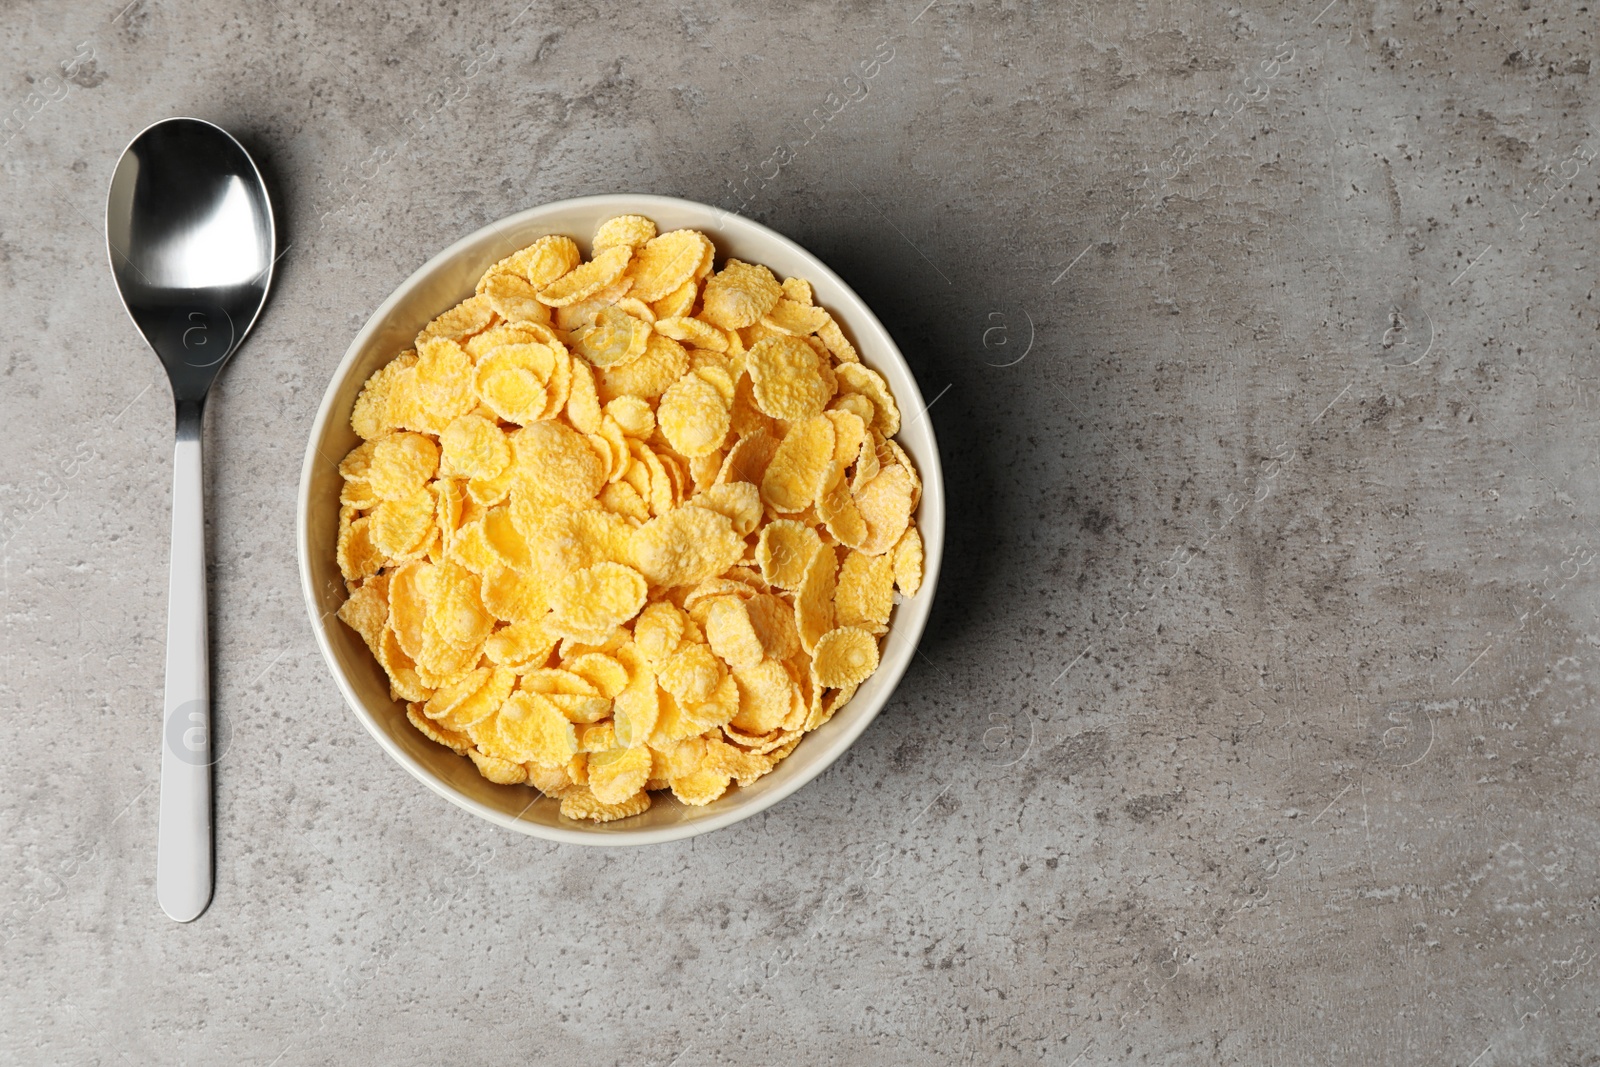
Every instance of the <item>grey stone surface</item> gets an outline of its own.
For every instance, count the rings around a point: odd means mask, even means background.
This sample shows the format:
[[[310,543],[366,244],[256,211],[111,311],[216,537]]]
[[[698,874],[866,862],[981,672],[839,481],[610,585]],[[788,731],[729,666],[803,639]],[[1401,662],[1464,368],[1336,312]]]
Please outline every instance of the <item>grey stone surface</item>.
[[[736,3],[230,4],[12,4],[0,20],[5,123],[0,151],[0,417],[4,426],[0,792],[0,1060],[10,1063],[611,1063],[1508,1064],[1600,1062],[1597,697],[1600,686],[1600,371],[1595,368],[1600,119],[1592,7],[1538,0],[1185,3]],[[738,206],[820,253],[876,307],[914,362],[941,439],[954,511],[934,627],[894,701],[842,763],[761,818],[687,843],[625,852],[556,847],[496,830],[430,795],[389,761],[344,708],[315,649],[297,587],[292,495],[314,406],[348,339],[390,289],[435,251],[485,222],[548,199],[632,189]],[[273,302],[211,403],[208,450],[219,775],[216,901],[193,926],[163,918],[153,888],[171,415],[164,378],[120,309],[105,262],[100,213],[112,163],[137,128],[175,112],[223,122],[269,164],[289,241]]]

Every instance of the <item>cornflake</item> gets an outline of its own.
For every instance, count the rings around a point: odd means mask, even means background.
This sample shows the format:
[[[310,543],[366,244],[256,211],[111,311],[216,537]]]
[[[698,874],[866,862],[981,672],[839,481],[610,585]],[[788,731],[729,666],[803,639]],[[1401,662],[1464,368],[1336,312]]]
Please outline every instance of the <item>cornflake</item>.
[[[901,413],[885,379],[866,365],[808,282],[730,258],[717,267],[714,244],[698,230],[659,231],[651,218],[625,214],[598,226],[587,262],[574,238],[550,234],[490,266],[471,297],[436,317],[409,348],[371,375],[354,404],[350,424],[362,441],[341,463],[341,513],[334,553],[350,594],[338,615],[370,647],[415,730],[470,760],[487,781],[533,788],[558,801],[563,818],[601,822],[634,817],[666,790],[684,805],[706,805],[770,772],[812,730],[825,723],[875,670],[896,597],[919,595],[924,547],[914,519],[922,482],[894,438]]]

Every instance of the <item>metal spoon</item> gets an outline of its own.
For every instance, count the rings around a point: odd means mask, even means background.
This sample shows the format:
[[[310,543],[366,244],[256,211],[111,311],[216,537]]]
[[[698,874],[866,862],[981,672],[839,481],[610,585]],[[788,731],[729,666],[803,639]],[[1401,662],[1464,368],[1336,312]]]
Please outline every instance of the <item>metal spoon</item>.
[[[167,370],[176,406],[176,440],[156,895],[164,912],[175,921],[189,922],[205,911],[213,889],[209,667],[201,449],[203,405],[214,379],[256,320],[266,299],[275,260],[276,238],[271,208],[262,177],[245,149],[221,128],[194,118],[173,118],[150,125],[129,144],[112,175],[105,224],[111,267],[126,309]]]

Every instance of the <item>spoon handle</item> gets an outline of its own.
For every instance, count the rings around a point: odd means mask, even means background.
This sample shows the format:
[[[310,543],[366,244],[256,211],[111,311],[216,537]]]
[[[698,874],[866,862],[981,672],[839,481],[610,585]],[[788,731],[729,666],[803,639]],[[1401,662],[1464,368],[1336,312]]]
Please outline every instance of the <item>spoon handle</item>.
[[[164,912],[175,921],[188,922],[198,917],[209,903],[213,886],[210,701],[200,405],[179,402],[175,452],[163,741],[157,867],[157,898]]]

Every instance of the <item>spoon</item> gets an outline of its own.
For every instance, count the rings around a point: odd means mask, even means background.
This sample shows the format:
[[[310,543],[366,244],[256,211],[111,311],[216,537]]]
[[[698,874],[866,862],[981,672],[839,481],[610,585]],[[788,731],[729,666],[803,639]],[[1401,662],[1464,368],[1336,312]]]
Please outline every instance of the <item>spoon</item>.
[[[107,199],[106,228],[111,268],[125,308],[167,371],[177,409],[156,892],[162,910],[175,921],[189,922],[206,910],[213,888],[209,663],[202,462],[202,422],[205,399],[221,368],[252,327],[266,299],[275,260],[276,238],[271,208],[262,177],[246,150],[222,128],[194,118],[172,118],[151,125],[133,139],[116,166]]]

